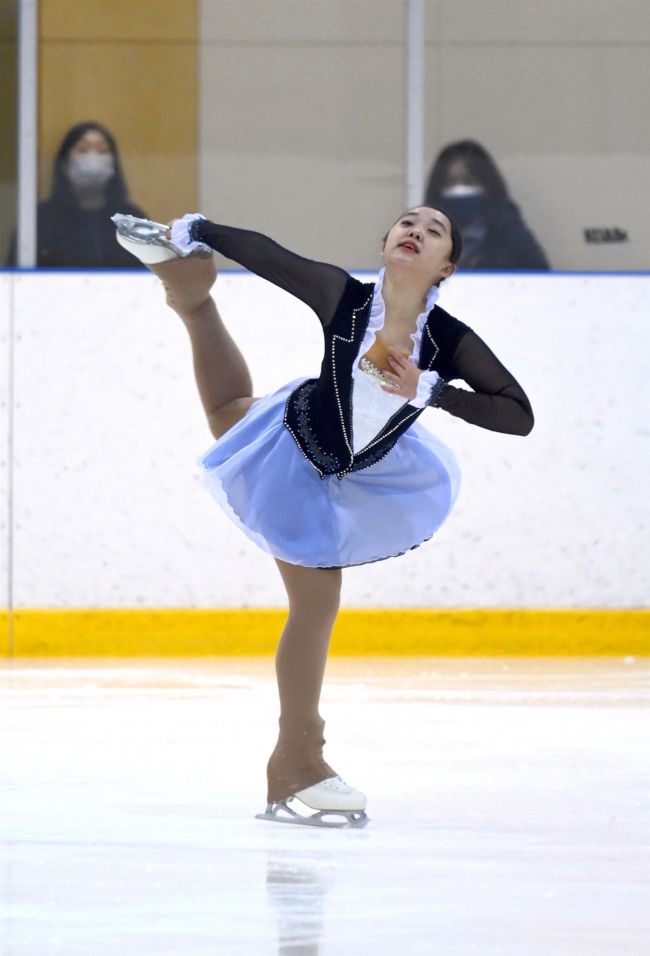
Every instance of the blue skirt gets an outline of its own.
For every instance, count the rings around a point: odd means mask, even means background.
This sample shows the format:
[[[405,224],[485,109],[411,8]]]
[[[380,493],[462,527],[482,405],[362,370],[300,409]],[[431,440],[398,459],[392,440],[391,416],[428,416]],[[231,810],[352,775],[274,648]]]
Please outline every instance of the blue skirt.
[[[302,379],[298,379],[258,401],[200,460],[208,490],[231,518],[249,538],[263,550],[288,563],[311,567],[346,567],[378,561],[405,553],[430,538],[447,517],[457,496],[460,474],[453,454],[417,421],[400,437],[390,452],[375,464],[339,479],[335,476],[322,477],[305,458],[283,422],[286,400]]]

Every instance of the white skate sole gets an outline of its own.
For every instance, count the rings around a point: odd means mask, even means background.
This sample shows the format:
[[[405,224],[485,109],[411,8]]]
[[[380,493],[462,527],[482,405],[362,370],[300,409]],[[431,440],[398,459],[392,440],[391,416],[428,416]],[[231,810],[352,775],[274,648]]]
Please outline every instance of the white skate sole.
[[[116,239],[120,245],[146,265],[158,264],[175,259],[191,256],[198,256],[206,258],[212,255],[212,248],[203,244],[201,249],[187,253],[183,251],[166,236],[169,227],[164,224],[126,214],[116,214],[111,217],[116,226]]]
[[[325,828],[362,828],[370,821],[365,812],[366,798],[364,794],[348,785],[339,777],[333,777],[300,791],[282,801],[268,804],[265,813],[256,815],[256,819],[289,824]],[[296,799],[307,808],[317,812],[304,816],[288,805]]]

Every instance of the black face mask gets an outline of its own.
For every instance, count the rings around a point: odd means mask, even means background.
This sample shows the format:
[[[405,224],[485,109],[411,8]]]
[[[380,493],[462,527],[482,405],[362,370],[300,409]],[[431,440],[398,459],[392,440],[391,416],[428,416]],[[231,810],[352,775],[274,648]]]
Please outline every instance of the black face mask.
[[[462,230],[477,220],[482,218],[485,210],[485,197],[481,194],[457,196],[443,197],[442,201],[443,209],[448,215],[451,220]]]

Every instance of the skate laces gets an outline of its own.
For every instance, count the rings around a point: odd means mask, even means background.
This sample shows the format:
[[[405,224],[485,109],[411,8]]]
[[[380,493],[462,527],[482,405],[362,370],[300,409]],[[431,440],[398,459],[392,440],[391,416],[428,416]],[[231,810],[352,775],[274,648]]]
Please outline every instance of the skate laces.
[[[327,789],[340,792],[345,791],[350,792],[354,789],[339,776],[338,775],[321,782],[321,786],[323,786]]]

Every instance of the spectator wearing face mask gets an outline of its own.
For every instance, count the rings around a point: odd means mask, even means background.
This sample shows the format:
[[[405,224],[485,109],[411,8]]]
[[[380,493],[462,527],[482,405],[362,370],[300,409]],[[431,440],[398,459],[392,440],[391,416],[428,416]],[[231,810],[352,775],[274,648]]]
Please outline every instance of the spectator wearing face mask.
[[[83,122],[72,127],[64,137],[55,158],[50,198],[38,203],[37,240],[37,265],[42,267],[95,268],[143,268],[141,264],[115,242],[115,229],[110,217],[118,210],[143,218],[144,212],[130,201],[115,139],[107,129],[94,122]],[[7,264],[16,265],[15,236],[12,241]]]
[[[424,201],[426,206],[441,209],[461,230],[463,249],[460,264],[464,269],[493,270],[548,270],[550,266],[543,250],[524,222],[518,208],[509,195],[506,184],[490,154],[477,142],[466,140],[448,145],[442,150],[433,164]]]

